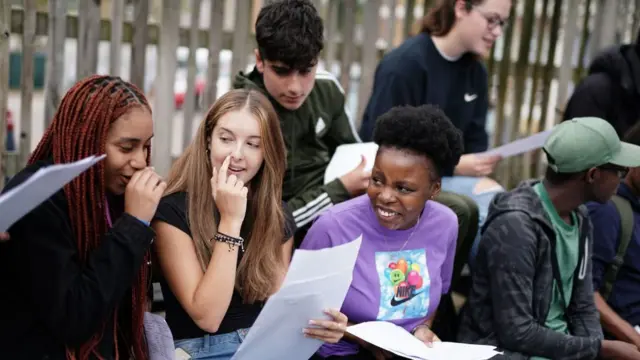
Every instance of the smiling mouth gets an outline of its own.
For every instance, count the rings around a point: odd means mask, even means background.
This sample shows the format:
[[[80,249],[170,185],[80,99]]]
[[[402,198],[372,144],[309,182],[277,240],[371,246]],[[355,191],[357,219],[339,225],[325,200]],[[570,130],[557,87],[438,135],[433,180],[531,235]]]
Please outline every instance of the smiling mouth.
[[[391,219],[395,217],[400,215],[399,213],[391,210],[382,208],[380,207],[376,207],[376,212],[380,218],[385,219]]]
[[[123,180],[124,185],[127,185],[130,181],[132,176],[128,176],[122,175],[121,177]]]
[[[245,170],[244,168],[237,167],[233,166],[229,166],[228,168],[229,172],[234,173],[239,173]]]

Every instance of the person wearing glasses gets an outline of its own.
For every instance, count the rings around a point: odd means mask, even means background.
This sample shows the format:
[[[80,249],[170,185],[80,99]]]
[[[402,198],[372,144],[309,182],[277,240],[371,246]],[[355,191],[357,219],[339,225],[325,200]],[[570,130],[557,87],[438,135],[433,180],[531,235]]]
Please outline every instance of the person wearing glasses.
[[[587,205],[593,227],[593,268],[592,272],[595,303],[599,312],[605,338],[621,340],[640,347],[640,335],[635,329],[640,323],[640,277],[640,215],[640,166],[619,173],[622,179],[613,198],[606,203],[591,202]],[[640,123],[636,123],[625,135],[625,141],[640,146]]]
[[[589,202],[607,203],[616,192],[622,176],[631,168],[640,167],[640,146],[620,141],[615,129],[605,120],[591,116],[564,121],[555,127],[543,147],[549,163],[544,178],[524,182],[511,191],[498,194],[492,201],[476,260],[470,293],[463,314],[457,341],[464,343],[494,345],[502,350],[505,358],[538,360],[547,359],[640,359],[640,352],[635,345],[615,340],[603,339],[600,318],[594,300],[592,253],[595,259],[602,254],[594,246],[593,227],[585,204]]]
[[[442,177],[442,196],[456,197],[467,213],[479,214],[473,219],[474,227],[465,234],[461,231],[454,271],[454,280],[469,257],[469,250],[477,248],[479,237],[476,225],[481,225],[486,215],[489,204],[495,194],[504,190],[498,183],[488,177],[492,173],[500,157],[479,155],[488,149],[488,137],[485,127],[488,108],[488,93],[487,72],[480,59],[488,56],[495,42],[502,34],[512,7],[512,0],[442,0],[432,7],[422,20],[420,33],[408,39],[398,47],[386,54],[376,69],[371,96],[364,112],[360,134],[362,141],[371,141],[373,128],[378,117],[393,107],[403,105],[419,106],[425,104],[438,105],[456,127],[463,132],[464,153],[455,169]],[[454,209],[461,223],[460,211]],[[451,286],[456,288],[455,279]]]

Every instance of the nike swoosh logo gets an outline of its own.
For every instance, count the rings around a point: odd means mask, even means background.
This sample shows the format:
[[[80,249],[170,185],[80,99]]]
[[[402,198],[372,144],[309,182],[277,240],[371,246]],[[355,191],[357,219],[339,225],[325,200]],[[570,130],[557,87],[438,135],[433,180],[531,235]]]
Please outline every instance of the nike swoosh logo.
[[[404,303],[419,295],[425,291],[420,291],[422,292],[412,294],[412,295],[404,299],[400,300],[396,300],[395,296],[393,297],[392,298],[390,303],[392,307],[394,307]]]
[[[477,98],[477,94],[466,94],[465,92],[464,98],[466,102],[470,102],[476,99]]]

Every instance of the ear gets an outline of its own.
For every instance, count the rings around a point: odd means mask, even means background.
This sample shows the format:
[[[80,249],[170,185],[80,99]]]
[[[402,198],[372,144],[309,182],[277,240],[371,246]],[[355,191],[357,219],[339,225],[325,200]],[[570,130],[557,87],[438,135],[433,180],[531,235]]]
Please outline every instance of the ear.
[[[585,179],[588,184],[592,184],[597,180],[598,174],[598,169],[594,167],[595,168],[591,168],[586,172],[585,177]]]
[[[259,72],[262,73],[264,72],[264,62],[261,57],[258,49],[254,49],[254,52],[256,60],[256,67]]]
[[[472,9],[472,5],[471,0],[456,0],[454,6],[454,11],[456,19],[459,19],[464,17],[467,16]]]
[[[440,194],[441,190],[441,181],[439,180],[431,184],[431,195],[430,200],[433,200]]]

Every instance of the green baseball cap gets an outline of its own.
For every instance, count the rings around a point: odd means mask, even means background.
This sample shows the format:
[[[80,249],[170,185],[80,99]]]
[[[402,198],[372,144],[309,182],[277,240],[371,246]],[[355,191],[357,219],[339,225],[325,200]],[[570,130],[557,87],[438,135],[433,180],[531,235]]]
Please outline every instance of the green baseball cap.
[[[545,142],[543,148],[548,157],[549,167],[557,173],[574,173],[583,171],[606,164],[613,164],[618,166],[631,168],[640,166],[640,146],[633,145],[621,141],[612,125],[603,119],[595,117],[581,117],[565,121],[555,126]]]

